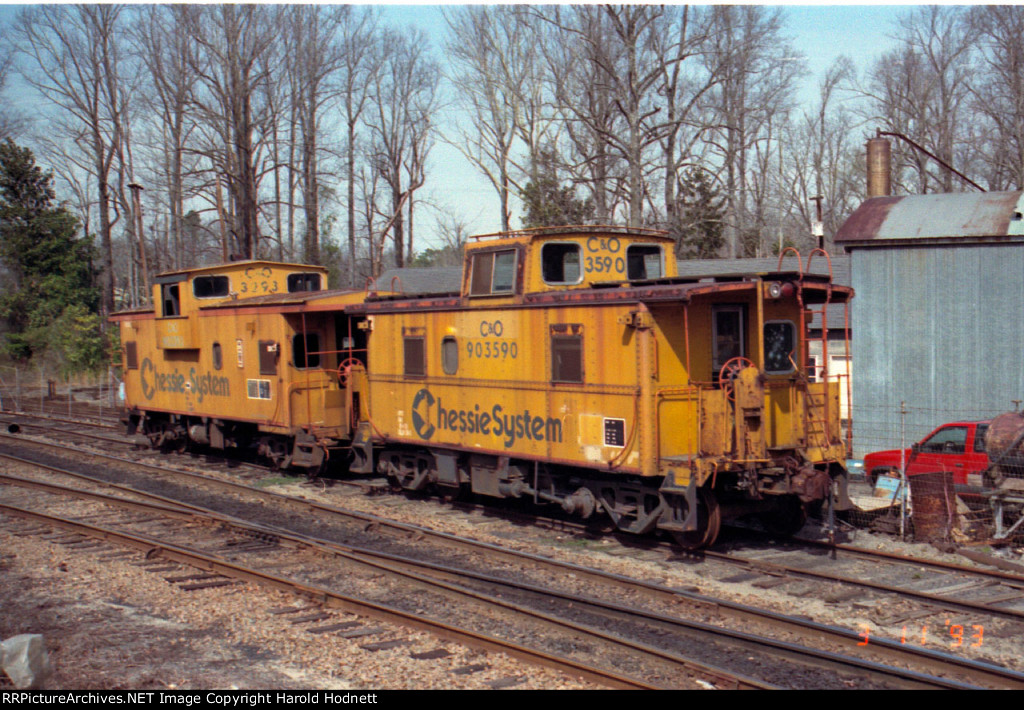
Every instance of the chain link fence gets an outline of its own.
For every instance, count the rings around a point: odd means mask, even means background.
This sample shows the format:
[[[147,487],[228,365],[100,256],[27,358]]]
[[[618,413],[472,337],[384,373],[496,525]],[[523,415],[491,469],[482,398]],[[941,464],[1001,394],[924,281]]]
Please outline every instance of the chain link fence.
[[[1006,409],[999,411],[965,408],[954,410],[922,407],[907,403],[892,409],[854,407],[852,413],[855,450],[860,457],[874,451],[896,451],[889,459],[900,464],[891,466],[880,476],[861,467],[861,460],[851,461],[852,496],[859,509],[849,517],[852,524],[920,541],[960,544],[1000,542],[1024,543],[1024,484],[1024,471],[1009,477],[1010,485],[997,484],[987,472],[990,464],[986,449],[985,426],[954,427],[963,430],[964,439],[948,441],[941,451],[928,446],[929,436],[944,424],[987,421],[1021,404],[1008,401]],[[909,469],[911,475],[905,478],[904,473]]]
[[[112,369],[95,376],[81,375],[70,377],[62,374],[55,368],[2,366],[0,370],[0,411],[46,414],[51,416],[86,417],[105,419],[116,417],[119,413],[122,402],[121,382]]]

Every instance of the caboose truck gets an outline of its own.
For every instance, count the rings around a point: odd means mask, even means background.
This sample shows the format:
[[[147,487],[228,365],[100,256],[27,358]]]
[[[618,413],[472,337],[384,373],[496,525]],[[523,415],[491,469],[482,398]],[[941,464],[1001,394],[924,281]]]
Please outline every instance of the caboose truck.
[[[466,247],[461,293],[430,297],[372,296],[345,309],[368,335],[366,369],[357,371],[349,386],[363,398],[365,415],[353,437],[351,471],[386,473],[398,486],[415,491],[431,485],[448,490],[555,503],[585,518],[602,509],[620,530],[641,534],[663,529],[691,548],[713,544],[723,520],[754,514],[773,532],[790,533],[803,526],[806,508],[828,502],[841,510],[849,507],[839,416],[839,385],[834,381],[810,382],[807,375],[809,315],[849,301],[853,290],[832,285],[830,278],[797,271],[738,278],[687,280],[677,277],[671,239],[656,231],[609,227],[543,229],[478,237]]]

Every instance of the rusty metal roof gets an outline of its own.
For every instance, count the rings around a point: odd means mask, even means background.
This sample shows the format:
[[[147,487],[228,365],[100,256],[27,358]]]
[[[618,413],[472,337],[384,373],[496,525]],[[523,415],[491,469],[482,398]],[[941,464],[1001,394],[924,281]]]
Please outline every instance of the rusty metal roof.
[[[945,243],[969,240],[996,241],[1024,241],[1024,191],[972,193],[951,193],[872,198],[865,201],[847,220],[837,232],[835,242],[844,246],[875,246],[885,243]]]
[[[217,300],[211,303],[202,303],[198,306],[200,311],[251,307],[300,305],[309,304],[315,301],[347,296],[351,294],[363,294],[361,290],[339,288],[335,289],[315,291],[300,291],[232,299]]]
[[[156,275],[157,283],[161,279],[175,281],[175,279],[168,279],[168,277],[197,275],[213,271],[235,271],[263,266],[291,268],[327,273],[327,267],[292,262],[276,261],[261,259],[250,259],[195,267],[164,272]]]
[[[433,295],[449,293],[457,293],[461,290],[462,266],[454,267],[407,267],[390,269],[381,274],[376,280],[377,289],[383,291],[391,291],[412,296]]]
[[[678,274],[682,278],[711,278],[741,275],[745,276],[758,275],[770,280],[774,274],[780,273],[779,257],[764,258],[710,259],[683,259],[677,261]],[[842,253],[830,255],[828,260],[817,254],[810,264],[810,273],[820,275],[828,275],[831,270],[834,283],[841,285],[850,285],[850,256]],[[794,270],[808,267],[807,258],[809,254],[803,254],[800,262],[790,254],[783,260],[782,267],[787,270]]]

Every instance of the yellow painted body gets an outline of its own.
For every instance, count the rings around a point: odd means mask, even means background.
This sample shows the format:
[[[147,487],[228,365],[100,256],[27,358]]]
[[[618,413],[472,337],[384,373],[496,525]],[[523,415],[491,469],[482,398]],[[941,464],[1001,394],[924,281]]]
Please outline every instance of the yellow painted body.
[[[188,439],[217,446],[254,445],[276,461],[311,467],[320,462],[308,448],[344,446],[354,472],[382,471],[415,490],[431,482],[501,496],[542,495],[586,516],[597,504],[613,515],[621,529],[692,531],[699,521],[697,488],[721,494],[723,501],[764,503],[764,495],[822,498],[814,476],[841,468],[846,451],[839,435],[839,385],[806,380],[807,310],[818,304],[846,302],[853,294],[820,278],[790,273],[689,281],[678,278],[672,240],[655,231],[578,226],[499,235],[468,244],[460,293],[422,298],[325,290],[327,273],[319,267],[253,261],[161,275],[154,286],[155,308],[115,315],[121,328],[128,416],[155,443]],[[707,524],[710,540],[718,523]]]
[[[117,314],[112,319],[120,324],[127,409],[143,412],[181,415],[191,422],[212,419],[250,424],[261,432],[292,434],[301,430],[322,437],[347,439],[351,432],[350,398],[339,377],[338,366],[346,357],[347,320],[339,316],[346,305],[363,300],[363,292],[327,292],[325,268],[269,262],[245,262],[161,275],[154,287],[154,308]],[[315,285],[318,290],[289,290],[289,276],[306,286]],[[214,280],[210,277],[226,278],[228,285]]]
[[[604,235],[596,228],[584,234],[522,235],[469,244],[459,302],[419,303],[412,307],[368,304],[370,421],[386,443],[453,450],[650,477],[671,476],[677,486],[686,486],[694,475],[700,485],[720,472],[773,467],[787,453],[812,462],[841,462],[846,454],[839,437],[838,384],[806,383],[795,366],[780,374],[763,373],[765,323],[801,324],[801,307],[794,297],[767,299],[762,279],[725,284],[687,284],[677,298],[643,293],[644,278],[626,284],[627,252],[636,245],[653,272],[646,281],[676,277],[671,239],[621,230]],[[743,315],[744,354],[756,366],[743,371],[751,382],[736,381],[736,403],[718,383],[713,364],[713,310],[724,305]],[[555,245],[561,264],[545,266],[542,257],[548,245]],[[554,363],[565,356],[573,360],[567,379]],[[793,342],[793,364],[800,359],[798,343]],[[568,357],[557,343],[570,343]]]

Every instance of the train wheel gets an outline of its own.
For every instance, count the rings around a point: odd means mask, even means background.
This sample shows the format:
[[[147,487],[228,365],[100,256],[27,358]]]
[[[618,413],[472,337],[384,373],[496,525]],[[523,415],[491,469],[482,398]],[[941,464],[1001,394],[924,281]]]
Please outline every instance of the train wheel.
[[[761,515],[759,519],[767,532],[773,536],[782,537],[791,537],[802,529],[807,519],[806,508],[796,495],[781,496],[771,511]]]
[[[714,494],[702,489],[697,492],[698,497],[697,506],[697,529],[689,532],[673,532],[672,535],[679,546],[687,550],[697,550],[711,546],[716,541],[721,529],[721,512]]]
[[[289,467],[291,462],[290,448],[290,442],[282,438],[272,436],[263,438],[260,442],[257,451],[258,455],[269,459],[272,468],[276,471],[283,471]]]
[[[162,453],[184,454],[187,450],[188,446],[188,441],[182,429],[177,425],[170,423],[165,423],[162,428],[160,436],[158,440],[160,442],[159,447]]]

